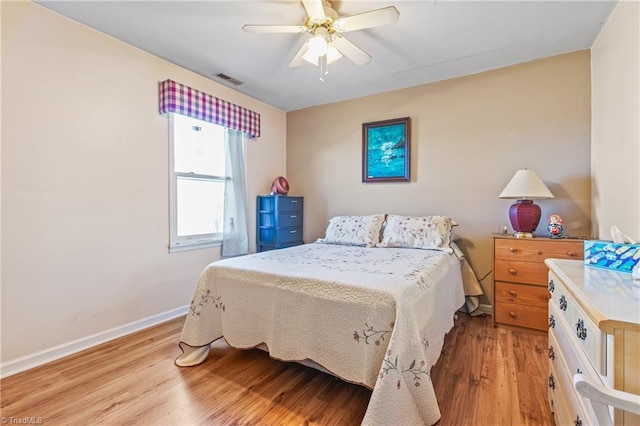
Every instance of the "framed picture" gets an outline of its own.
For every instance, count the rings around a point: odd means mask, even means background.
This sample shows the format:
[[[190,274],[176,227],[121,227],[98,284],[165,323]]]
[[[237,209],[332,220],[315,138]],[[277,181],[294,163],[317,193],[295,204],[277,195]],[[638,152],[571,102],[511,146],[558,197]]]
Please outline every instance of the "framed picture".
[[[410,178],[410,117],[400,118],[368,123],[363,123],[362,128],[363,137],[362,182],[408,182]]]

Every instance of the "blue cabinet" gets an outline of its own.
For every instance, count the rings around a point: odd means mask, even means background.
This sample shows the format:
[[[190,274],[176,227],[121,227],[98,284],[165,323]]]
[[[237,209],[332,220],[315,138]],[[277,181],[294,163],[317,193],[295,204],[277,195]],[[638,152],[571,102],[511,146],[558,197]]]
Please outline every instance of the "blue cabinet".
[[[269,195],[267,196],[258,196],[256,217],[257,224],[256,233],[257,252],[288,247],[303,244],[303,197],[291,196],[281,196]]]

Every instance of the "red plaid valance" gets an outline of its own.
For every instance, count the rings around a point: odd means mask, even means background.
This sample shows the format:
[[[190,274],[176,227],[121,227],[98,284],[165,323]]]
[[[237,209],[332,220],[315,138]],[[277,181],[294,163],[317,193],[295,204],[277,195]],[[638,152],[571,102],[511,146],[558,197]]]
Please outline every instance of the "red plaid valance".
[[[233,129],[247,134],[251,137],[260,137],[260,114],[194,89],[171,80],[166,80],[160,83],[160,114],[177,113]]]

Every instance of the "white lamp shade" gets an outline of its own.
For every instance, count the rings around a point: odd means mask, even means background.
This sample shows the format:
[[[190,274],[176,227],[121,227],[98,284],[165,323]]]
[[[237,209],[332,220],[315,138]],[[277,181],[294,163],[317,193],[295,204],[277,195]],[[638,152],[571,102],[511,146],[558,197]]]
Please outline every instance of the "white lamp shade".
[[[342,54],[336,49],[332,46],[327,46],[326,55],[327,64],[332,64],[341,58],[342,58]],[[308,62],[314,65],[318,66],[320,59],[323,55],[318,56],[314,56],[310,49],[301,57]]]
[[[327,43],[324,37],[320,35],[318,35],[309,40],[308,46],[308,53],[313,56],[316,57],[322,56],[326,54]]]
[[[544,199],[555,198],[549,190],[537,174],[531,170],[523,169],[525,170],[518,170],[499,196],[502,199]]]

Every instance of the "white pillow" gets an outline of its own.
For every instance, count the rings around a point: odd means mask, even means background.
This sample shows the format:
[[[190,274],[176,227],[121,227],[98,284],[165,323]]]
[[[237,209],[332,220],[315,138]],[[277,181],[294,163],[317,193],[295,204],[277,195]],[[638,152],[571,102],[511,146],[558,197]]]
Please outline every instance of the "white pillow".
[[[323,243],[374,247],[379,243],[381,227],[386,215],[380,213],[379,215],[359,216],[337,216],[331,219],[326,230],[325,238],[316,240],[316,242]]]
[[[388,215],[381,242],[377,244],[377,247],[395,247],[439,250],[449,253],[453,252],[450,246],[451,238],[451,229],[454,222],[451,218],[443,216],[432,216],[416,217],[408,216]]]

